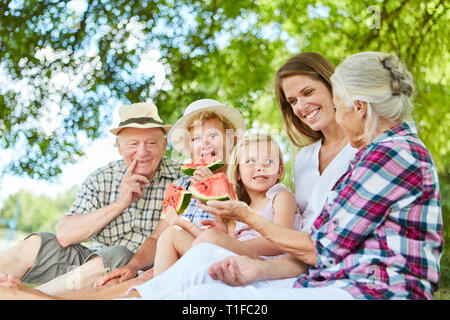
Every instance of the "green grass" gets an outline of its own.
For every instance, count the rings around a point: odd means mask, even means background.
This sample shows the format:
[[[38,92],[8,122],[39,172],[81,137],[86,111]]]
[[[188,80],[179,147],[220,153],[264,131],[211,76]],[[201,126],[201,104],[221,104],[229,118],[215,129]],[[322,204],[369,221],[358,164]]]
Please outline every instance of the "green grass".
[[[435,292],[434,295],[434,299],[437,300],[450,300],[450,288],[442,288]]]
[[[450,300],[450,249],[445,249],[440,262],[440,276],[439,289],[434,295],[434,299],[439,300]]]

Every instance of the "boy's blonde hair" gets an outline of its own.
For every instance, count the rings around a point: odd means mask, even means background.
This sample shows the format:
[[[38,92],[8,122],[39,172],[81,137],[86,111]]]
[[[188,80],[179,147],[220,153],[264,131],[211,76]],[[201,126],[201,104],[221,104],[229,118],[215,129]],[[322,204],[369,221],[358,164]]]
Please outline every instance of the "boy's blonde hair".
[[[188,121],[186,126],[187,130],[189,130],[198,122],[203,122],[212,119],[216,119],[222,122],[225,131],[229,129],[236,130],[236,127],[226,118],[219,114],[212,111],[204,111],[195,115]]]
[[[244,148],[253,143],[258,143],[265,142],[276,146],[279,154],[279,161],[280,167],[284,168],[281,150],[277,142],[269,135],[261,133],[248,133],[243,136],[237,143],[232,152],[230,158],[230,162],[228,165],[226,174],[229,182],[233,183],[236,194],[239,200],[246,202],[248,204],[250,204],[250,199],[248,194],[242,182],[242,180],[238,179],[239,169],[239,164],[240,156],[244,154]],[[284,174],[284,170],[283,169],[283,174],[277,181],[278,184],[283,178]]]
[[[236,128],[228,119],[217,113],[213,111],[203,111],[193,116],[187,123],[186,127],[188,131],[192,129],[196,124],[200,124],[211,119],[215,119],[221,122],[223,126],[225,132],[225,136],[223,138],[225,144],[226,142],[226,150],[232,150],[236,144],[237,132]],[[222,160],[226,163],[228,162],[228,156],[229,152],[227,151]],[[229,135],[232,133],[232,136]]]

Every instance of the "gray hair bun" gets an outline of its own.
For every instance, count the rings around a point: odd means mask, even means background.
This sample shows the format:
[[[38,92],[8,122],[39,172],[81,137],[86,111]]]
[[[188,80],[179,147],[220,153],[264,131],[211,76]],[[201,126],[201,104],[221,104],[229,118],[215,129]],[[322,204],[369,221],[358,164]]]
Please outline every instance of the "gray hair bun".
[[[406,70],[402,64],[396,57],[392,55],[388,55],[388,56],[382,59],[381,62],[385,69],[389,71],[391,75],[391,84],[392,94],[395,96],[403,94],[409,97],[413,95],[412,77],[410,73]]]

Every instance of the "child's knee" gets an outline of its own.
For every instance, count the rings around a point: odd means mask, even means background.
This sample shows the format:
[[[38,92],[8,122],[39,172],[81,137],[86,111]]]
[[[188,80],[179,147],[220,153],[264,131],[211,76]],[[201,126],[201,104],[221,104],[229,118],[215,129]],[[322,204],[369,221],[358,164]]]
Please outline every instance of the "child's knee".
[[[220,244],[221,239],[223,239],[223,233],[219,231],[213,229],[209,229],[204,231],[193,241],[192,247],[201,243],[205,243]]]
[[[171,239],[174,237],[175,233],[177,230],[174,226],[170,226],[166,228],[159,237],[158,240],[158,242],[162,241],[166,241]]]
[[[168,244],[173,244],[174,240],[175,242],[176,235],[179,229],[178,229],[174,226],[169,226],[159,237],[157,242],[157,246],[165,246]]]

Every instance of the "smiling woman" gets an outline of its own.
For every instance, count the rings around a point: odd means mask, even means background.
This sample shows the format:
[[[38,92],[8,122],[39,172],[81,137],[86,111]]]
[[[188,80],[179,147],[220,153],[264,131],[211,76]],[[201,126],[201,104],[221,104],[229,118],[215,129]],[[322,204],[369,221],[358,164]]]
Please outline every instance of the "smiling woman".
[[[333,103],[330,97],[330,89],[321,81],[315,80],[307,76],[298,75],[294,75],[284,79],[282,82],[282,89],[286,97],[287,101],[290,105],[294,114],[302,121],[309,126],[312,130],[317,131],[324,129],[327,125],[333,121],[334,115]]]
[[[291,58],[283,65],[278,70],[275,77],[275,87],[277,103],[281,111],[287,134],[294,145],[298,147],[303,147],[296,156],[294,171],[295,194],[297,202],[304,219],[303,231],[309,231],[313,222],[320,212],[324,204],[327,194],[341,175],[347,170],[350,160],[357,151],[349,145],[344,130],[336,123],[332,94],[332,87],[330,78],[334,71],[334,66],[321,54],[313,52],[304,52]],[[311,143],[304,147],[305,139]]]
[[[293,83],[288,83],[294,87],[292,93],[291,101],[287,101],[287,93],[283,90],[283,85],[289,77],[295,78],[297,76],[307,77],[309,80],[319,81],[329,90],[329,97],[327,97],[331,102],[331,85],[330,78],[334,71],[334,66],[325,57],[318,53],[312,52],[305,52],[292,57],[279,68],[275,76],[275,91],[277,103],[281,111],[285,125],[287,134],[295,146],[302,146],[304,137],[311,141],[317,141],[323,137],[323,133],[312,129],[306,124],[301,121],[294,112],[290,102],[294,102],[292,99],[296,97],[300,92],[304,90],[307,84],[298,84],[291,79]]]

